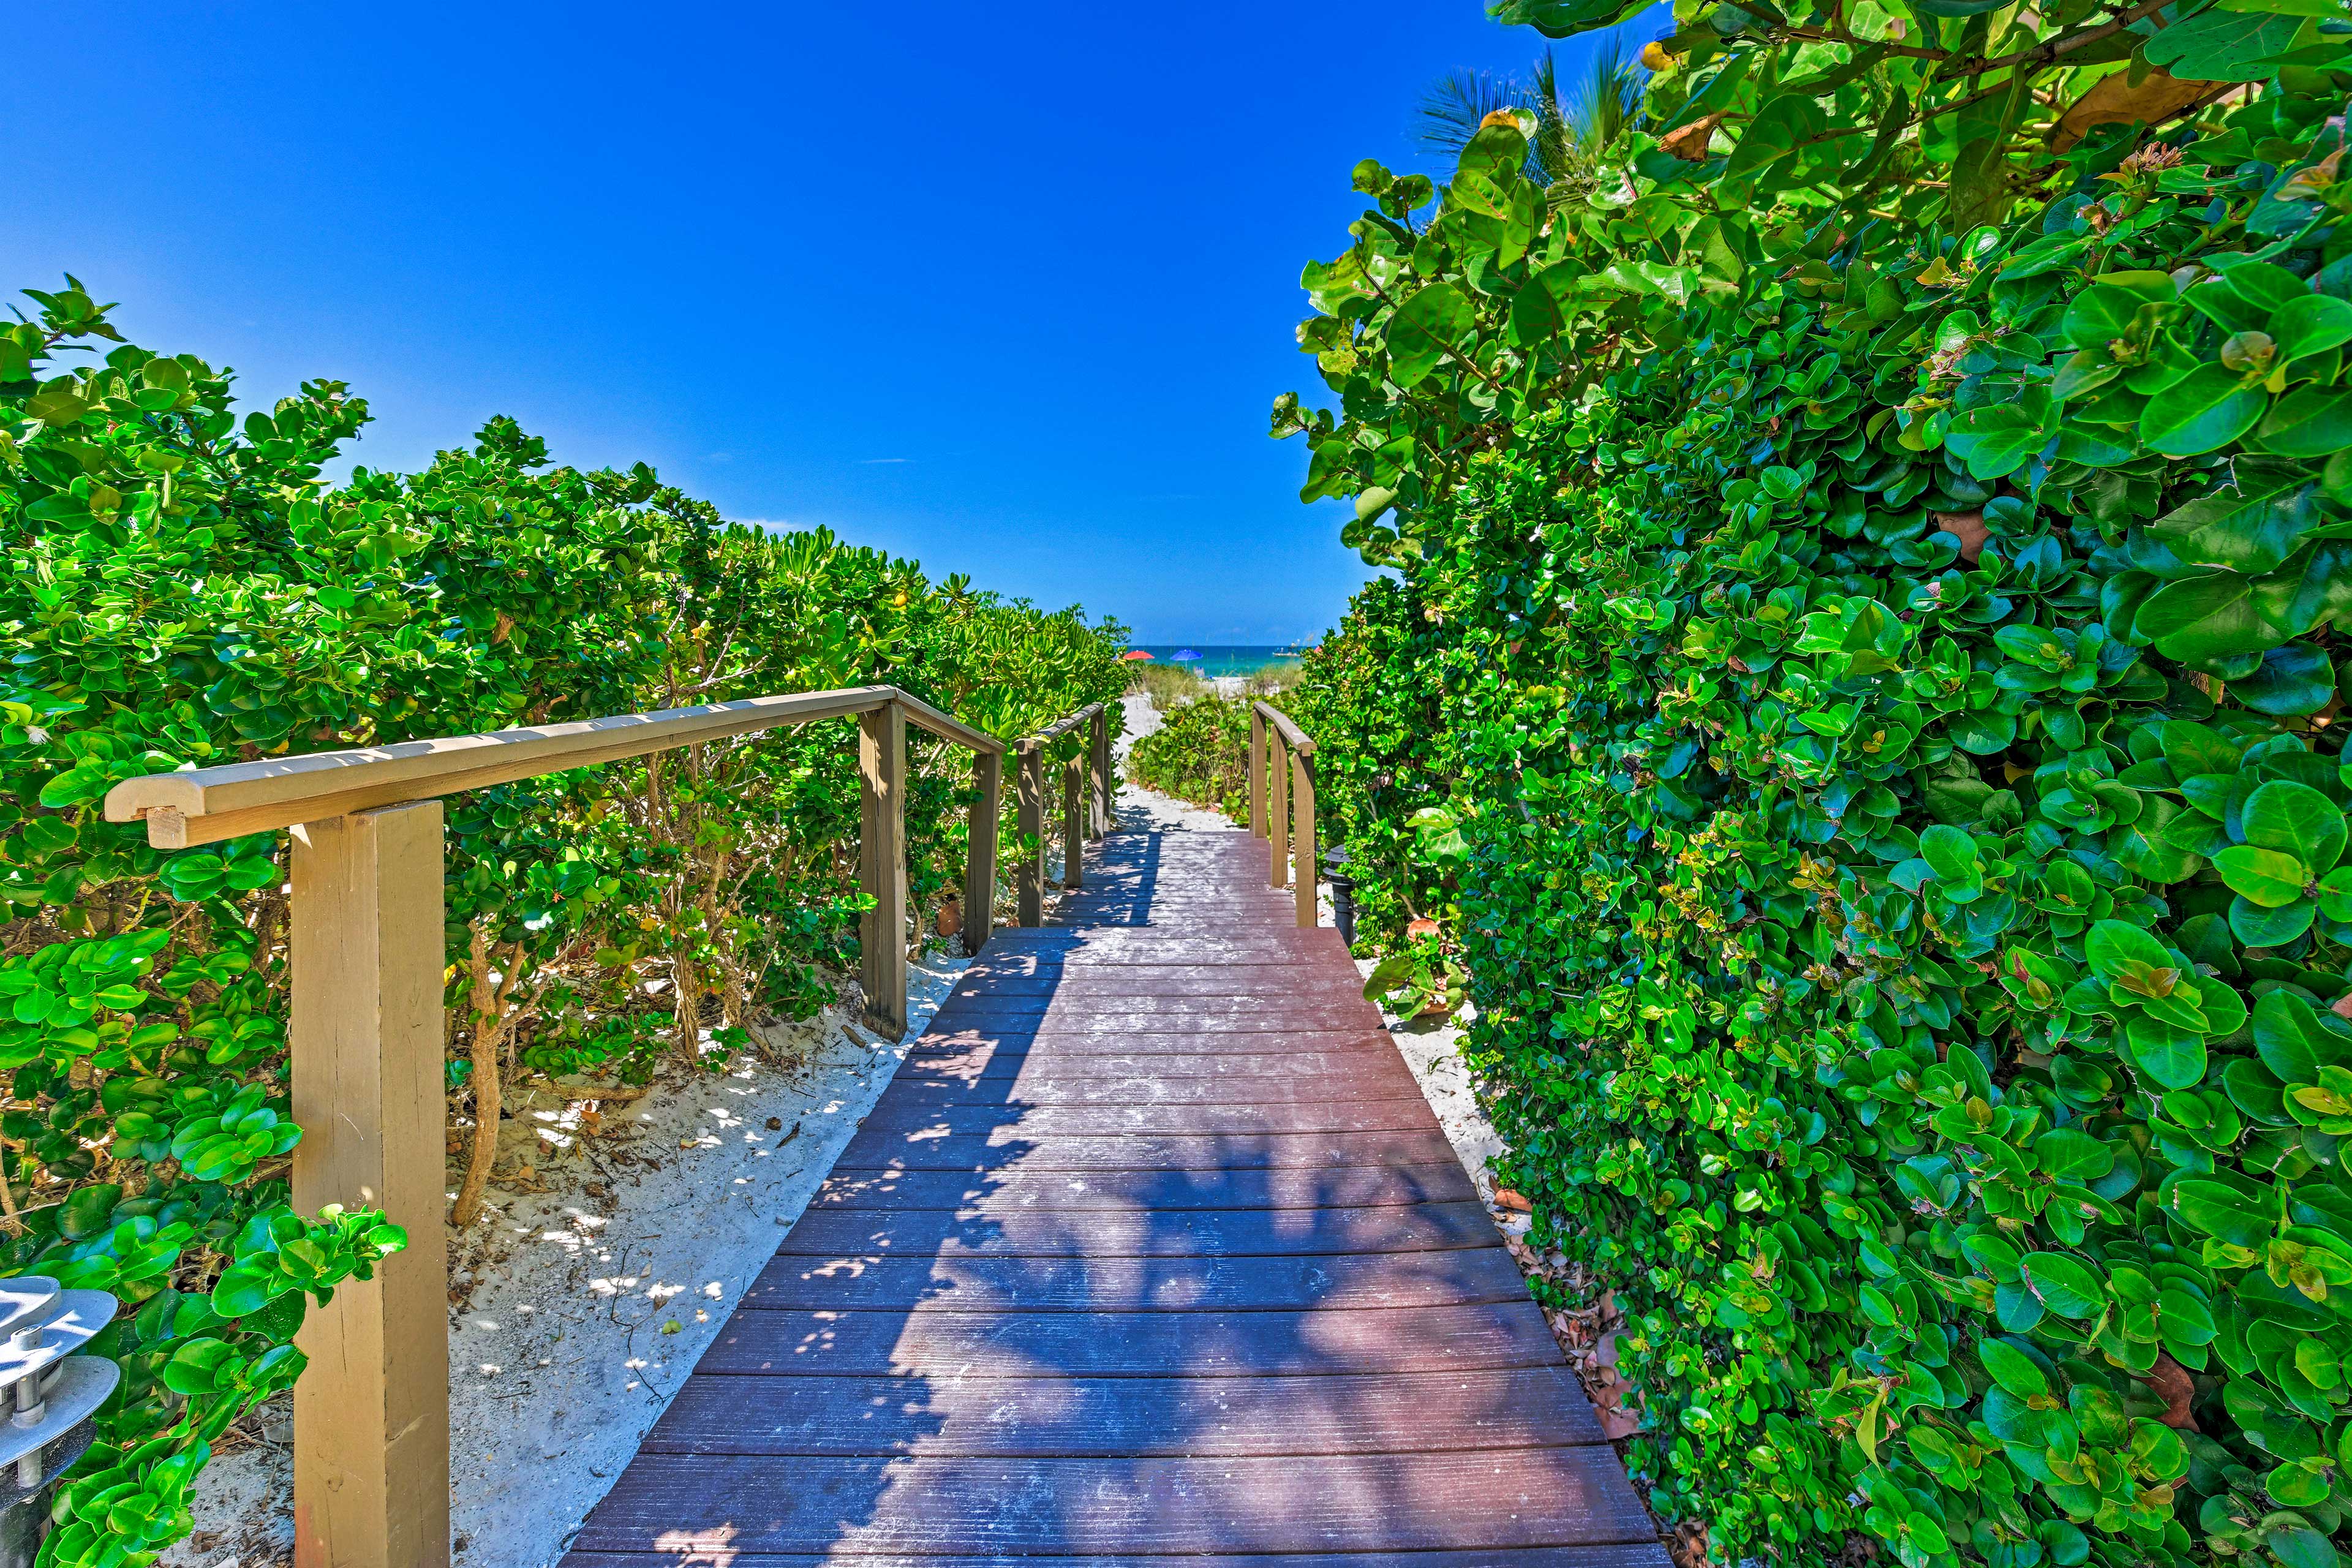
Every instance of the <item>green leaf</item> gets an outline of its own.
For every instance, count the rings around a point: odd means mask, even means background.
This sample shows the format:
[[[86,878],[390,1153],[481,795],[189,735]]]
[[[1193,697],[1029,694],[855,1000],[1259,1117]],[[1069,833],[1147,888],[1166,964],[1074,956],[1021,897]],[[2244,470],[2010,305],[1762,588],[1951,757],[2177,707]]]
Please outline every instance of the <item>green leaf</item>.
[[[2173,76],[2183,80],[2253,81],[2270,74],[2264,63],[2294,44],[2304,25],[2300,18],[2263,13],[2235,14],[2213,8],[2160,30],[2141,47],[2150,63],[2166,67]]]
[[[2023,1400],[2047,1395],[2052,1390],[2045,1372],[2031,1355],[2002,1339],[1984,1339],[1978,1342],[1979,1359],[1998,1385]]]
[[[2249,845],[2287,852],[2310,874],[2325,872],[2336,865],[2347,844],[2347,825],[2343,812],[2327,795],[2306,784],[2276,779],[2258,786],[2242,806],[2243,833]],[[2253,897],[2245,888],[2233,889]]]
[[[2221,364],[2203,365],[2151,397],[2139,423],[2140,440],[2152,450],[2170,457],[2185,457],[2213,451],[2241,437],[2262,419],[2269,405],[2269,396],[2257,385],[2249,388],[2241,374]]]
[[[2289,990],[2273,990],[2257,1000],[2251,1015],[2255,1049],[2265,1066],[2284,1084],[2315,1083],[2324,1067],[2343,1063],[2352,1047],[2325,1028],[2310,1003]]]
[[[1390,355],[1390,378],[1408,389],[1427,378],[1452,348],[1467,339],[1475,327],[1475,316],[1469,302],[1451,285],[1440,281],[1418,290],[1399,306],[1389,322],[1387,341]]]
[[[2054,1180],[2092,1181],[2107,1173],[2115,1165],[2114,1154],[2105,1143],[2076,1128],[2063,1128],[2045,1131],[2033,1144],[2033,1163],[2042,1174]]]
[[[2248,574],[2266,572],[2284,562],[2307,532],[2323,521],[2309,472],[2298,465],[2251,458],[2234,461],[2222,486],[2174,510],[2151,524],[2151,532],[2185,562],[2222,566]]]
[[[2268,330],[2276,348],[2277,363],[2282,364],[2352,342],[2352,301],[2323,294],[2311,293],[2291,300],[2273,315]]]
[[[2248,844],[2233,846],[2212,856],[2213,865],[2231,890],[2263,908],[2280,908],[2302,897],[2305,886],[2312,880],[2309,868],[2295,857]]]
[[[2169,952],[2145,930],[2125,921],[2107,920],[2095,922],[2085,938],[2085,955],[2095,973],[2101,981],[2112,984],[2136,964],[2162,969],[2175,963]]]
[[[2046,1251],[2028,1253],[2021,1265],[2027,1285],[2048,1310],[2061,1317],[2080,1321],[2097,1316],[2105,1307],[2105,1294],[2098,1279],[2086,1266],[2068,1255]]]
[[[2161,654],[2201,668],[2233,655],[2257,653],[2285,641],[2291,634],[2281,633],[2259,614],[2252,598],[2253,581],[2235,573],[2224,572],[2168,583],[2141,605],[2133,624],[2136,633],[2151,640]]]
[[[2265,651],[2261,667],[2231,685],[2231,693],[2239,702],[2258,712],[2282,717],[2314,714],[2325,708],[2336,693],[2336,674],[2326,655],[2314,645],[2293,643]]]
[[[2255,431],[2255,439],[2265,451],[2287,457],[2323,458],[2352,447],[2352,392],[2315,385],[2296,387],[2279,399]]]

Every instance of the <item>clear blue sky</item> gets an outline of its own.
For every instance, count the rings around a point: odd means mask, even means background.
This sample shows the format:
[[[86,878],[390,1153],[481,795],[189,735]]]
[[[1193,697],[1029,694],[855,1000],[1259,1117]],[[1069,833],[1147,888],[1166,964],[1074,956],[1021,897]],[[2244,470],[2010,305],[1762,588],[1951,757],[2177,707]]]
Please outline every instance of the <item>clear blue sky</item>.
[[[373,468],[411,468],[506,412],[582,467],[644,460],[735,518],[820,525],[1013,594],[1117,614],[1142,641],[1260,642],[1310,637],[1331,623],[1366,571],[1337,541],[1342,509],[1297,503],[1306,451],[1264,434],[1272,396],[1315,384],[1292,340],[1300,263],[1343,248],[1358,158],[1427,169],[1411,137],[1422,91],[1450,68],[1523,68],[1543,40],[1486,20],[1477,0],[1367,0],[1353,6],[844,4],[750,6],[128,5],[27,9],[12,20],[13,56],[58,89],[18,100],[0,208],[0,281],[9,290],[79,275],[136,342],[236,366],[245,397],[266,405],[307,375],[349,380],[377,416],[356,456]]]

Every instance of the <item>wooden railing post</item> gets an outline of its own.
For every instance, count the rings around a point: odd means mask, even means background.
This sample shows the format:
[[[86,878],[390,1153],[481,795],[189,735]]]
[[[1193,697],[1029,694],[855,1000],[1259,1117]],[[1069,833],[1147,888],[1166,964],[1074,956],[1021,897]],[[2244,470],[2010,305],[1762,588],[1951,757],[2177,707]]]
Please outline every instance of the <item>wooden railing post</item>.
[[[1042,746],[1032,738],[1019,742],[1019,767],[1017,776],[1017,827],[1026,846],[1017,871],[1018,921],[1024,928],[1034,928],[1043,924],[1045,884],[1044,843],[1045,822],[1044,761]]]
[[[291,1156],[292,1204],[304,1215],[331,1204],[378,1208],[408,1233],[407,1247],[378,1266],[373,1279],[340,1285],[329,1305],[310,1310],[296,1338],[310,1363],[293,1390],[295,1557],[299,1568],[445,1568],[450,1560],[449,1444],[445,1159],[443,805],[430,799],[302,824],[292,830],[289,924],[291,1111],[305,1132]]]
[[[968,828],[967,865],[963,894],[963,935],[966,953],[977,956],[990,936],[996,882],[996,865],[1002,785],[1002,759],[1000,753],[982,752],[975,753],[974,771],[978,797],[971,807]]]
[[[1297,865],[1296,889],[1297,925],[1306,929],[1318,925],[1319,917],[1318,898],[1319,868],[1317,858],[1316,802],[1311,758],[1294,749],[1291,757],[1294,852]]]
[[[1089,837],[1100,838],[1109,831],[1114,821],[1112,800],[1115,782],[1112,776],[1110,731],[1107,704],[1093,719],[1090,752],[1092,829]]]
[[[1086,762],[1083,754],[1072,756],[1064,767],[1063,812],[1064,873],[1061,885],[1066,889],[1077,889],[1084,886],[1083,857],[1085,842],[1088,837],[1086,806]]]
[[[1288,745],[1279,731],[1269,724],[1266,737],[1268,796],[1267,826],[1270,844],[1270,886],[1278,889],[1290,885],[1286,819],[1287,813]]]
[[[1253,707],[1250,717],[1251,723],[1248,785],[1250,833],[1261,837],[1266,837],[1265,789],[1267,728],[1264,716]]]
[[[907,1026],[907,864],[905,829],[906,756],[904,709],[893,700],[859,715],[861,795],[860,889],[875,900],[861,921],[861,979],[866,997],[865,1026],[890,1041],[902,1039]]]

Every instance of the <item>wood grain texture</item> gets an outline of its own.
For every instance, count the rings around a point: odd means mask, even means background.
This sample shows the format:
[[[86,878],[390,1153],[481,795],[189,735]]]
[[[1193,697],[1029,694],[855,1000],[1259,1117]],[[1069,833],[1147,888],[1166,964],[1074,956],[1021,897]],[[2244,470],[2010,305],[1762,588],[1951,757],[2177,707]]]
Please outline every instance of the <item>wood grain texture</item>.
[[[1010,1568],[1054,1562],[1122,1568],[1667,1568],[1657,1537],[1501,1238],[1333,931],[1296,926],[1297,895],[1272,888],[1269,846],[1240,833],[1116,834],[1087,849],[1081,890],[1030,925],[992,934],[620,1479],[581,1531],[564,1568]],[[1282,784],[1268,806],[1304,798]]]
[[[1435,1163],[1332,1168],[1164,1169],[1080,1173],[1013,1167],[989,1172],[856,1170],[837,1165],[814,1201],[808,1224],[818,1209],[839,1208],[892,1213],[947,1208],[974,1219],[1019,1214],[1139,1209],[1158,1213],[1347,1208],[1454,1203],[1476,1198],[1475,1187],[1451,1155]]]
[[[940,1310],[994,1314],[1139,1310],[1173,1312],[1384,1309],[1507,1302],[1525,1297],[1525,1282],[1506,1252],[1491,1247],[1383,1255],[1200,1257],[891,1256],[778,1257],[752,1281],[738,1306],[737,1321],[761,1310],[897,1310],[911,1315]]]
[[[888,1454],[1095,1457],[1291,1455],[1419,1452],[1600,1443],[1601,1431],[1571,1372],[1552,1365],[1495,1371],[1286,1379],[1219,1378],[1081,1378],[992,1380],[971,1377],[854,1376],[794,1378],[781,1395],[773,1380],[709,1376],[691,1380],[646,1439],[646,1452],[848,1456]]]
[[[723,1524],[703,1531],[683,1531],[660,1552],[573,1552],[564,1561],[567,1568],[708,1568],[722,1552],[730,1568],[1036,1568],[1039,1563],[1081,1561],[1089,1568],[1671,1568],[1664,1548],[1654,1542],[1539,1548],[1466,1549],[1409,1552],[1187,1554],[1174,1562],[1163,1554],[1146,1557],[1087,1552],[1081,1559],[1044,1552],[978,1556],[827,1551],[820,1554],[740,1551],[727,1544],[734,1527]]]
[[[583,1526],[576,1544],[591,1550],[647,1551],[679,1526],[681,1514],[733,1523],[732,1548],[754,1550],[1057,1552],[1061,1554],[1408,1551],[1455,1546],[1465,1526],[1475,1528],[1490,1546],[1517,1548],[1653,1541],[1655,1531],[1609,1447],[1578,1447],[1462,1453],[1202,1458],[801,1458],[783,1465],[753,1456],[643,1454],[630,1466],[631,1486],[616,1489]]]
[[[877,1373],[997,1377],[1128,1376],[1304,1376],[1475,1370],[1559,1364],[1559,1352],[1533,1301],[1521,1300],[1484,1305],[1391,1310],[1207,1312],[1156,1310],[1017,1313],[844,1310],[740,1311],[731,1318],[696,1371],[719,1373]]]

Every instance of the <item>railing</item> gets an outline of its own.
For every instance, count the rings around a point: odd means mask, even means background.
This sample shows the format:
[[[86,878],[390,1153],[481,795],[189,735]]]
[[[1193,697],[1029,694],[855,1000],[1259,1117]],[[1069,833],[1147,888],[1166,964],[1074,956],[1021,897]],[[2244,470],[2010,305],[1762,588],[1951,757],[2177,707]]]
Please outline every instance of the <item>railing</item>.
[[[976,953],[991,934],[1004,742],[893,687],[870,685],[146,775],[116,784],[104,804],[110,821],[145,820],[150,845],[170,850],[263,831],[291,829],[289,1044],[293,1115],[305,1132],[292,1153],[292,1202],[303,1213],[335,1204],[380,1207],[412,1240],[367,1283],[343,1284],[329,1306],[310,1310],[297,1339],[310,1363],[295,1387],[294,1489],[297,1568],[444,1568],[450,1559],[446,1248],[425,1239],[445,1235],[443,795],[827,718],[856,717],[860,729],[860,888],[875,900],[860,922],[866,1026],[895,1041],[907,1028],[906,727],[910,724],[976,753],[963,903],[966,949]],[[1043,921],[1044,759],[1050,742],[1091,719],[1089,754],[1068,761],[1065,786],[1065,885],[1079,886],[1084,840],[1105,832],[1110,818],[1108,715],[1099,703],[1021,741],[1021,831],[1032,838],[1019,868],[1021,924]],[[1081,763],[1093,774],[1091,816],[1081,809]]]
[[[1252,707],[1249,789],[1250,831],[1270,840],[1270,887],[1293,886],[1292,861],[1297,865],[1295,904],[1298,927],[1314,927],[1318,921],[1315,810],[1314,743],[1288,716],[1261,700]]]

